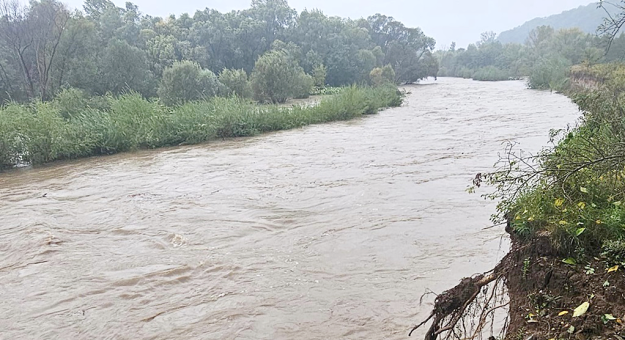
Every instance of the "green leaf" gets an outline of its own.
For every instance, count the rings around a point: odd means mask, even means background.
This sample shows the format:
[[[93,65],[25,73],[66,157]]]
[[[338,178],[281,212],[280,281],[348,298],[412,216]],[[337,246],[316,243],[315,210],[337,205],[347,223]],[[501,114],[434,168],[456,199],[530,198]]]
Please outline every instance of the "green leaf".
[[[562,262],[566,264],[572,265],[576,265],[577,264],[575,259],[573,258],[566,258],[568,259],[563,259]]]
[[[588,193],[588,189],[584,187],[580,187],[580,191],[584,193]]]
[[[587,228],[577,228],[576,232],[575,233],[576,236],[580,236],[586,229]]]
[[[616,320],[616,318],[611,314],[604,314],[605,319],[610,320]]]
[[[584,315],[587,311],[590,306],[589,302],[584,302],[574,310],[573,318],[574,317],[578,317]]]

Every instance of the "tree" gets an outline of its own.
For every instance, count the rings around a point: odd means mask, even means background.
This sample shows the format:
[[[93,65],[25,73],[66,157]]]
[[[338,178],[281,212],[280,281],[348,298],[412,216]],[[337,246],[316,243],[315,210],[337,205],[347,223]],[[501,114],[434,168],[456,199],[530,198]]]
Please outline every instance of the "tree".
[[[283,50],[273,50],[266,53],[259,58],[254,67],[251,77],[252,86],[255,99],[260,102],[283,103],[290,97],[302,95],[301,90],[303,87],[302,82],[306,81],[304,71],[293,58],[290,57],[288,53]]]
[[[394,84],[396,75],[391,65],[388,64],[381,68],[375,68],[371,71],[369,76],[371,83],[375,86],[381,86],[387,84]]]
[[[236,70],[228,69],[224,69],[219,76],[219,81],[227,88],[228,94],[234,94],[242,98],[246,98],[251,97],[251,89],[247,74],[243,69]]]
[[[118,94],[131,90],[136,91],[147,97],[154,95],[155,81],[153,74],[150,72],[145,52],[136,47],[129,45],[126,41],[114,39],[108,45],[105,51],[99,67],[99,77],[101,84],[98,93],[103,94],[107,92]]]
[[[321,64],[314,67],[311,74],[313,78],[313,85],[317,88],[323,89],[325,86],[325,82],[327,74],[327,70],[325,66]]]
[[[3,41],[3,45],[9,48],[12,52],[12,57],[16,59],[22,74],[28,96],[32,98],[35,93],[34,87],[34,82],[27,53],[34,43],[34,39],[27,20],[27,8],[22,7],[18,0],[2,0],[0,3],[0,12],[1,20],[0,35]]]
[[[51,71],[58,56],[58,50],[70,19],[70,14],[62,3],[51,0],[43,0],[39,2],[31,2],[31,6],[29,15],[29,19],[34,28],[32,32],[39,85],[39,94],[42,101],[48,99],[48,93],[51,77]]]
[[[222,90],[222,85],[212,71],[203,69],[196,63],[188,61],[174,62],[173,66],[164,70],[158,92],[159,97],[165,105],[176,105],[195,100],[217,96]]]

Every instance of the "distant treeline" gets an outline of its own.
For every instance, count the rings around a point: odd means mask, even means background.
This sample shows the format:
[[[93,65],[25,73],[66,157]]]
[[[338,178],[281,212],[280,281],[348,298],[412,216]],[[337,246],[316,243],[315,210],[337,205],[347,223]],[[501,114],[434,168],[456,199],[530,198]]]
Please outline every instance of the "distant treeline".
[[[0,0],[0,101],[28,102],[34,99],[49,100],[65,89],[78,89],[90,96],[136,92],[147,98],[158,96],[167,103],[175,103],[222,94],[256,97],[260,101],[281,102],[287,97],[305,97],[313,86],[361,84],[379,81],[382,74],[396,83],[410,83],[437,73],[438,65],[432,53],[436,42],[417,28],[409,28],[390,17],[378,14],[365,19],[353,20],[327,16],[317,10],[308,10],[298,13],[284,0],[253,0],[250,9],[222,13],[208,8],[195,13],[161,18],[142,14],[134,4],[127,2],[125,8],[119,8],[109,0],[86,0],[82,11],[71,11],[58,0],[34,0],[25,5],[16,0]],[[287,85],[277,95],[270,87],[279,81]]]
[[[492,32],[483,33],[480,41],[467,47],[458,49],[453,45],[449,49],[435,52],[440,64],[439,76],[445,76],[471,78],[478,80],[503,80],[522,77],[529,77],[528,83],[531,88],[544,89],[560,89],[568,85],[570,66],[578,64],[590,65],[621,60],[625,55],[625,35],[621,35],[614,40],[607,54],[608,38],[600,37],[595,34],[588,34],[578,29],[567,29],[555,30],[548,26],[541,26],[531,31],[525,44],[503,44],[496,40],[496,35]]]

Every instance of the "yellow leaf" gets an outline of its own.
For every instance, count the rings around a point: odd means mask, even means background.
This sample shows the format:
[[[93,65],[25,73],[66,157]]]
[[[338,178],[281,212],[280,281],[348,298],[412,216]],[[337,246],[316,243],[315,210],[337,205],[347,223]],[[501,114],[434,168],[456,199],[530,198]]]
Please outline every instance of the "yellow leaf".
[[[622,324],[622,320],[621,319],[617,319],[616,322],[620,324]]]
[[[584,187],[580,187],[580,191],[584,193],[588,193],[588,189]]]
[[[616,272],[619,268],[619,265],[615,265],[617,266],[614,266],[608,269],[607,270],[608,273],[612,272]]]
[[[563,205],[564,201],[564,199],[559,198],[557,199],[556,199],[554,204],[555,204],[556,207],[561,207]]]
[[[589,302],[584,302],[574,310],[574,312],[573,317],[577,317],[581,316],[586,313],[590,305]]]
[[[568,224],[568,222],[563,220],[562,220],[558,222],[560,225],[564,225]]]
[[[558,316],[562,316],[567,314],[570,312],[566,311],[563,311],[559,313]]]
[[[586,207],[586,203],[584,202],[580,202],[579,201],[578,206],[580,209],[584,209]]]
[[[602,221],[598,219],[597,221],[596,219],[596,224],[601,224],[602,222]]]

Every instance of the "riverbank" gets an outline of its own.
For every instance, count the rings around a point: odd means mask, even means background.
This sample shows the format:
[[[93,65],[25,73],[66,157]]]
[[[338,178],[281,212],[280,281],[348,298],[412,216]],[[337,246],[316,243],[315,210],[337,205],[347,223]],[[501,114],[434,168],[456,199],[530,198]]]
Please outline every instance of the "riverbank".
[[[71,159],[122,152],[139,149],[200,143],[216,139],[247,136],[273,131],[290,129],[312,124],[349,119],[375,113],[384,108],[400,106],[402,102],[402,95],[394,85],[376,88],[362,87],[349,87],[337,94],[319,101],[316,105],[293,105],[287,108],[274,105],[259,105],[237,98],[216,98],[206,101],[195,102],[172,108],[164,106],[155,101],[146,100],[137,94],[129,94],[116,97],[101,97],[88,100],[79,100],[75,98],[58,98],[51,102],[26,105],[10,104],[0,110],[0,169],[25,164],[37,165],[64,159]]]
[[[621,292],[625,289],[625,277],[621,268],[625,265],[625,183],[625,163],[623,105],[623,66],[601,65],[590,69],[574,71],[568,94],[584,114],[578,126],[552,132],[553,144],[536,156],[527,156],[510,146],[500,160],[496,172],[477,175],[474,181],[475,189],[485,182],[496,191],[485,196],[500,202],[493,223],[504,222],[512,241],[511,252],[491,271],[463,280],[459,285],[438,296],[430,319],[435,319],[425,338],[431,340],[448,337],[473,338],[477,336],[497,336],[511,340],[526,339],[623,339],[622,320],[625,316],[625,298]],[[492,328],[503,330],[498,334],[493,334]]]

